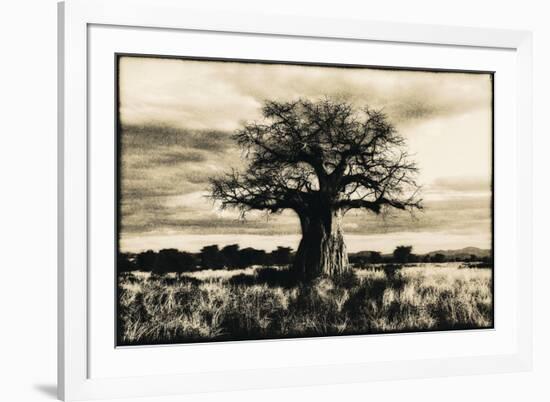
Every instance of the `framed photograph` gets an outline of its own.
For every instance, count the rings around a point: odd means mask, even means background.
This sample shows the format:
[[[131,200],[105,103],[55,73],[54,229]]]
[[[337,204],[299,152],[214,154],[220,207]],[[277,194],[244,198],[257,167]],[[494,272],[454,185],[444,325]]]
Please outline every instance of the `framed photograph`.
[[[65,400],[166,395],[170,394],[528,370],[531,366],[531,36],[528,32],[262,15],[229,15],[186,9],[179,1],[71,0],[59,4],[59,397]]]

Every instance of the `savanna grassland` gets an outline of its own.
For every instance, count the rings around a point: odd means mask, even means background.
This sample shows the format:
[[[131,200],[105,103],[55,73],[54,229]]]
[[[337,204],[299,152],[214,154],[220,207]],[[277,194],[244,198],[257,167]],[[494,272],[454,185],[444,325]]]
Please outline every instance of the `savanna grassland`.
[[[292,281],[285,268],[255,267],[236,270],[206,270],[180,274],[170,273],[158,274],[138,271],[124,272],[119,275],[118,334],[118,345],[154,344],[318,336],[480,328],[493,327],[492,284],[492,269],[473,268],[464,263],[420,263],[415,265],[368,265],[334,278],[321,278],[299,285]]]

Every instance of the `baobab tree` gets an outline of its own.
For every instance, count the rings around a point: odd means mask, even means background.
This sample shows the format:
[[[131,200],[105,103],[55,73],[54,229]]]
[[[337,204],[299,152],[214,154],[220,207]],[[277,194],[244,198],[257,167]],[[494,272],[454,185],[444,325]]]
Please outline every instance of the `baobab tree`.
[[[304,278],[339,274],[350,268],[343,236],[342,221],[345,214],[352,209],[362,209],[378,214],[390,208],[409,210],[421,207],[421,200],[417,198],[418,187],[415,181],[417,168],[407,154],[403,137],[398,134],[383,112],[365,108],[358,110],[348,102],[326,98],[315,102],[303,99],[290,102],[266,101],[262,109],[263,119],[246,124],[233,135],[248,162],[246,171],[234,170],[221,177],[211,179],[211,195],[225,207],[237,207],[243,214],[251,210],[262,210],[274,214],[286,209],[294,211],[300,220],[302,236],[293,264],[296,274]]]

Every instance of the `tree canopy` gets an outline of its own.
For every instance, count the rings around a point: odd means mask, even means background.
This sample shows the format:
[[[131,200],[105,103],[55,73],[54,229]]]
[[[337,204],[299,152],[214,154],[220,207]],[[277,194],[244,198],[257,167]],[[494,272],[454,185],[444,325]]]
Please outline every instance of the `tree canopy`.
[[[419,187],[415,181],[417,167],[404,148],[405,142],[383,112],[365,107],[359,110],[347,102],[326,98],[316,102],[303,99],[290,102],[266,101],[262,110],[263,120],[248,123],[234,134],[234,138],[242,149],[249,163],[244,173],[234,170],[221,177],[211,179],[211,192],[213,197],[221,201],[223,207],[238,207],[243,214],[250,210],[265,210],[274,214],[288,208],[302,214],[321,202],[329,209],[345,212],[359,207],[379,214],[386,206],[403,210],[421,208],[421,201],[417,196]]]

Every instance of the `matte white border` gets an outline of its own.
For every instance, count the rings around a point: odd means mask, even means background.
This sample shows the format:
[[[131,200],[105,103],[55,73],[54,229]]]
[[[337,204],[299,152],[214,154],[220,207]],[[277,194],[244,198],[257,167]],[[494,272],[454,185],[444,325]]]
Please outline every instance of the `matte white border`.
[[[89,257],[88,261],[89,345],[88,377],[93,379],[127,376],[161,375],[206,372],[213,370],[231,370],[330,364],[363,363],[515,353],[517,345],[517,324],[514,312],[517,304],[516,270],[506,268],[507,263],[516,261],[516,221],[508,217],[516,208],[516,189],[510,179],[516,175],[515,114],[515,54],[512,50],[363,41],[335,40],[242,34],[228,35],[224,33],[91,25],[88,29],[88,178],[88,236]],[[498,267],[495,288],[495,330],[429,332],[373,336],[355,336],[236,342],[175,345],[168,347],[113,348],[116,296],[113,284],[115,245],[115,218],[113,204],[115,197],[115,136],[113,123],[116,119],[113,92],[115,85],[115,53],[125,53],[232,58],[254,60],[271,58],[280,61],[323,62],[417,68],[447,68],[495,72],[495,125],[499,133],[499,140],[496,145],[495,179],[497,235],[495,239],[495,260]]]
[[[67,400],[131,396],[152,396],[178,393],[300,385],[308,385],[373,380],[528,370],[531,366],[531,224],[531,34],[526,32],[367,22],[352,20],[328,20],[281,16],[212,14],[182,8],[181,2],[170,0],[145,1],[135,0],[72,0],[59,6],[60,76],[59,101],[59,321],[59,396]],[[106,378],[88,378],[88,322],[90,307],[87,302],[88,286],[88,253],[87,190],[88,182],[87,159],[88,155],[87,122],[87,33],[89,24],[116,25],[174,28],[223,32],[244,32],[307,37],[362,39],[391,42],[507,48],[516,51],[516,130],[510,134],[517,147],[516,186],[517,202],[514,213],[517,231],[515,253],[522,256],[521,270],[517,276],[517,302],[516,347],[514,353],[372,363],[364,362],[313,365],[306,368],[296,367],[230,370],[176,375]],[[512,260],[509,264],[511,270],[518,270]]]

